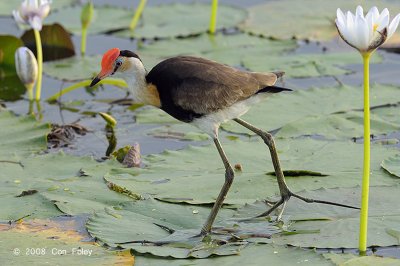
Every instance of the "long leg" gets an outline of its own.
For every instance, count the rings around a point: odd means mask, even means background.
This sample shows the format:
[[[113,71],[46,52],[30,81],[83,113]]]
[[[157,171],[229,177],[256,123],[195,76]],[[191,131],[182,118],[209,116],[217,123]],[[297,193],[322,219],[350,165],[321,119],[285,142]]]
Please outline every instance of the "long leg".
[[[248,123],[241,119],[237,118],[233,120],[246,128],[260,136],[268,147],[270,151],[271,157],[275,171],[280,192],[281,199],[267,211],[257,216],[257,217],[261,217],[269,215],[273,211],[281,205],[283,206],[277,218],[280,219],[285,207],[287,202],[291,196],[298,198],[308,203],[319,203],[338,206],[344,207],[348,208],[359,209],[359,208],[347,205],[326,201],[316,200],[308,198],[303,197],[294,193],[290,191],[285,181],[284,175],[282,170],[280,164],[275,145],[275,143],[271,134],[260,129]]]
[[[225,181],[223,186],[207,219],[201,230],[201,235],[205,235],[211,231],[212,225],[214,222],[216,217],[219,210],[223,204],[225,198],[233,182],[234,178],[234,171],[228,160],[222,147],[218,139],[218,137],[214,137],[214,142],[221,158],[225,167]]]

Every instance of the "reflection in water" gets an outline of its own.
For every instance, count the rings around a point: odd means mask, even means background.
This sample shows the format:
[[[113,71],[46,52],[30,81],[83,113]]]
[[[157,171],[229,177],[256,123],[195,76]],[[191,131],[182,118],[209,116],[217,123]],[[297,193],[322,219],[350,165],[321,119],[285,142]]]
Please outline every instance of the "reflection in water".
[[[106,137],[108,141],[109,145],[108,146],[105,154],[107,157],[115,150],[117,143],[117,138],[116,138],[113,126],[106,124],[105,131],[106,129]]]

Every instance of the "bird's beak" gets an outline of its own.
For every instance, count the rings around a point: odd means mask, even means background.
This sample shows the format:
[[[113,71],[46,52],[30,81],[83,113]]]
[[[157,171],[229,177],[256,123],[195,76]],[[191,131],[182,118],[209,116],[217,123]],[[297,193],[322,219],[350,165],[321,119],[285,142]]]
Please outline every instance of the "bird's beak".
[[[102,80],[97,76],[92,80],[92,81],[89,86],[89,87],[93,87],[95,85]]]
[[[89,87],[93,87],[95,85],[103,79],[107,77],[112,73],[112,69],[110,70],[106,70],[102,69],[100,73],[93,79]]]

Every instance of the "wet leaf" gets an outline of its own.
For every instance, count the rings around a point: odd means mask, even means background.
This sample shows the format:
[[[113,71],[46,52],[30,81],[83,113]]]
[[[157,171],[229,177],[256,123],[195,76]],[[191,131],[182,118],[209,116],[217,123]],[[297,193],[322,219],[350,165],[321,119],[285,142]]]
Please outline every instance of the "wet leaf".
[[[24,45],[20,39],[10,35],[0,35],[0,67],[8,70],[8,72],[15,72],[14,56],[16,49]]]
[[[329,139],[343,139],[358,138],[363,136],[364,128],[363,119],[364,115],[362,111],[356,112],[353,111],[344,113],[325,115],[317,115],[311,116],[286,124],[280,129],[276,135],[280,137],[295,137],[300,135],[311,136],[315,136],[317,135]],[[390,122],[385,119],[386,115],[382,114],[382,116],[375,115],[373,111],[371,111],[371,116],[370,120],[371,128],[371,134],[375,136],[393,132],[400,130],[400,123],[396,124]],[[400,112],[400,108],[398,108],[398,112]]]
[[[143,196],[150,195],[165,201],[173,200],[193,204],[213,203],[224,181],[224,168],[214,144],[202,147],[190,147],[181,151],[167,151],[158,155],[150,155],[143,158],[145,169],[128,169],[130,171],[112,170],[105,175],[105,179],[132,192]],[[331,188],[336,187],[350,187],[361,184],[363,145],[350,142],[333,142],[304,139],[287,140],[277,139],[276,143],[282,166],[284,170],[307,170],[321,175],[310,174],[287,179],[288,186],[297,192],[303,189],[317,189],[321,187]],[[255,140],[248,142],[238,140],[223,143],[223,147],[232,164],[239,162],[242,166],[242,171],[236,173],[235,180],[225,202],[229,204],[241,204],[261,200],[278,192],[276,178],[272,175],[265,175],[273,170],[267,146],[263,142]],[[392,185],[398,183],[397,179],[382,171],[380,164],[383,158],[397,154],[396,149],[385,147],[381,145],[372,145],[371,177],[371,185]],[[158,182],[167,178],[169,182]]]
[[[143,38],[166,37],[171,37],[201,33],[206,31],[209,18],[210,8],[208,4],[192,3],[194,4],[173,4],[153,6],[147,6],[144,10],[142,19],[138,24],[133,34],[128,29],[131,20],[134,12],[133,10],[125,9],[109,6],[95,6],[92,23],[88,29],[89,34],[101,33],[124,29],[125,31],[114,33],[117,36]],[[65,8],[57,12],[52,13],[46,20],[48,22],[59,22],[67,28],[71,32],[75,34],[81,34],[81,23],[79,15],[82,7],[76,6],[75,7]],[[246,11],[232,6],[220,5],[218,12],[218,28],[228,27],[232,27],[243,21],[246,17]],[[113,23],[101,23],[101,21],[107,21]]]
[[[38,123],[31,117],[18,118],[8,112],[0,112],[0,137],[2,141],[0,145],[0,195],[4,205],[0,210],[0,220],[4,221],[15,220],[27,215],[31,217],[49,217],[62,214],[74,214],[89,213],[130,199],[109,189],[102,177],[111,168],[121,167],[119,163],[112,160],[100,163],[89,157],[73,157],[62,153],[38,155],[38,151],[46,149],[46,135],[49,131],[48,125]],[[37,191],[34,195],[19,197],[25,191]]]
[[[356,266],[360,265],[367,266],[371,266],[380,265],[385,266],[398,265],[400,264],[400,260],[398,259],[387,257],[381,257],[373,255],[365,256],[358,256],[351,254],[344,254],[326,253],[328,254],[323,254],[324,257],[332,261],[335,265],[342,266]]]
[[[273,41],[252,36],[245,34],[226,35],[220,34],[213,36],[206,34],[188,39],[176,39],[165,41],[155,42],[150,45],[139,47],[138,51],[143,58],[143,60],[147,67],[152,67],[161,60],[177,55],[189,55],[205,57],[216,61],[234,66],[241,66],[244,58],[250,55],[258,54],[258,60],[269,61],[262,58],[259,54],[267,54],[268,58],[274,56],[281,54],[285,51],[295,49],[297,46],[294,41]],[[269,70],[264,67],[263,71]]]
[[[300,39],[325,40],[330,40],[338,36],[334,21],[336,17],[336,10],[339,6],[343,11],[351,10],[354,14],[356,6],[360,2],[354,1],[342,0],[331,2],[320,0],[292,1],[287,0],[282,1],[268,2],[248,8],[249,14],[248,18],[240,28],[255,34],[261,34],[270,37],[281,39],[290,39],[293,37]],[[373,6],[377,6],[380,11],[384,8],[388,8],[392,14],[397,14],[400,10],[400,6],[392,1],[387,1],[383,0],[378,3],[375,1],[367,0],[362,3],[363,8],[367,11]],[[400,36],[397,34],[388,41],[394,44],[399,40]]]
[[[287,54],[279,56],[272,56],[268,55],[268,60],[259,56],[261,55],[256,53],[248,54],[243,60],[243,64],[245,67],[255,71],[285,70],[285,77],[303,78],[306,77],[335,76],[353,73],[352,71],[345,68],[347,64],[355,64],[360,63],[360,58],[359,54],[352,52],[315,53],[301,54]],[[382,62],[382,58],[379,55],[372,57],[373,63],[378,63]]]
[[[84,265],[133,265],[134,261],[134,257],[125,252],[109,251],[99,246],[92,242],[82,242],[82,237],[74,231],[69,230],[52,221],[48,220],[40,221],[36,220],[29,223],[24,223],[6,227],[0,229],[2,236],[0,242],[0,255],[4,264],[9,265],[21,265],[25,264],[40,265],[50,264],[51,265],[60,265],[61,260],[63,265],[72,265],[76,263],[77,259]]]
[[[168,266],[195,265],[201,266],[214,265],[226,266],[237,265],[244,265],[255,266],[268,264],[271,265],[313,265],[317,266],[322,265],[332,265],[329,261],[325,260],[322,256],[310,250],[306,250],[292,247],[281,246],[270,244],[265,245],[261,244],[255,245],[251,244],[240,250],[240,254],[232,256],[218,256],[206,259],[169,259],[146,256],[135,256],[136,265],[151,266],[163,265]]]
[[[71,57],[75,55],[74,45],[73,44],[69,33],[65,30],[63,26],[57,23],[50,25],[44,25],[40,32],[42,44],[43,52],[43,58],[44,62],[49,61]],[[36,46],[34,34],[32,28],[22,34],[21,38],[25,45],[36,55]]]
[[[95,56],[75,57],[44,63],[44,72],[48,75],[57,79],[69,81],[77,81],[86,79],[90,79],[97,75],[100,70],[100,64],[101,58],[100,54]]]
[[[400,177],[400,154],[396,154],[396,155],[385,159],[385,160],[382,161],[381,166],[384,169],[393,176]]]
[[[319,230],[319,233],[305,234],[286,234],[273,236],[274,243],[281,244],[287,244],[304,247],[331,248],[358,248],[359,218],[359,210],[355,210],[338,207],[319,204],[308,204],[296,199],[292,199],[288,204],[284,214],[292,221],[286,230],[290,231]],[[400,215],[400,211],[394,208],[399,200],[400,195],[398,192],[400,188],[397,184],[390,187],[370,187],[370,195],[368,231],[368,246],[385,246],[398,245],[398,239],[392,235],[388,229],[399,231]],[[361,201],[361,188],[358,186],[354,188],[321,189],[313,191],[306,191],[299,193],[306,197],[333,201],[357,206]],[[261,205],[258,211],[263,210],[265,206]],[[258,212],[253,208],[254,213]]]
[[[205,207],[170,204],[149,199],[142,201],[138,201],[134,203],[125,203],[112,210],[112,216],[107,210],[103,212],[97,212],[94,217],[90,218],[87,225],[90,234],[109,246],[117,246],[131,249],[141,254],[149,253],[157,256],[179,258],[205,258],[213,255],[222,256],[237,254],[248,243],[241,240],[241,236],[249,232],[275,233],[280,230],[273,225],[269,225],[265,220],[250,228],[245,224],[241,225],[235,222],[227,223],[227,219],[232,215],[233,211],[224,209],[220,211],[216,223],[216,231],[221,230],[216,234],[211,234],[205,239],[198,234],[211,209]],[[235,234],[237,239],[231,237],[231,234]]]
[[[254,125],[270,131],[280,128],[290,123],[297,123],[297,121],[304,119],[308,119],[312,122],[315,117],[319,118],[318,123],[312,123],[313,126],[318,125],[319,129],[323,129],[323,133],[327,131],[319,122],[327,124],[332,127],[334,121],[327,122],[322,120],[328,115],[347,112],[353,110],[362,110],[363,106],[363,90],[357,87],[341,86],[342,87],[320,88],[314,88],[306,90],[301,90],[288,93],[282,93],[273,95],[264,102],[252,107],[248,113],[242,117],[244,120]],[[372,107],[382,105],[398,103],[398,98],[392,95],[400,95],[400,90],[396,87],[376,84],[370,90]],[[223,125],[223,129],[237,133],[253,134],[233,121]],[[385,115],[389,110],[382,110],[376,109],[376,114],[385,117],[389,123],[396,122],[394,116],[395,112],[391,109],[392,115]],[[354,122],[343,120],[338,124],[344,128],[345,133],[341,131],[335,133],[344,134],[352,133],[347,127]],[[313,128],[309,129],[303,128],[297,132],[297,136],[302,134],[301,130],[306,130],[305,134],[314,131],[313,133],[320,134]],[[372,133],[377,129],[379,133],[379,128],[372,127]],[[354,137],[353,133],[347,137]],[[334,94],[334,100],[331,99]],[[278,111],[279,115],[275,115]],[[380,122],[375,125],[380,125]]]

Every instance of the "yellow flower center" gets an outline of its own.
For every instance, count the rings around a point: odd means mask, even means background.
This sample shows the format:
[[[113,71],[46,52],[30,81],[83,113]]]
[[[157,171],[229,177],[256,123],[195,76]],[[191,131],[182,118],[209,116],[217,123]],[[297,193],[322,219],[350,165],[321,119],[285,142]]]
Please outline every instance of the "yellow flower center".
[[[378,24],[374,24],[373,27],[373,31],[376,31],[379,25]]]

